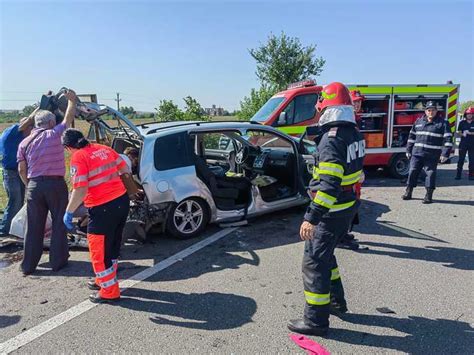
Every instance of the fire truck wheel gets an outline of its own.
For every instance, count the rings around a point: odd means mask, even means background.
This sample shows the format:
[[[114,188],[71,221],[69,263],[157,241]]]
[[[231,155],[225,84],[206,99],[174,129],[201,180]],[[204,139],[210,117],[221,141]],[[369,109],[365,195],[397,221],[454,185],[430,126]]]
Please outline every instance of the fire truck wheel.
[[[389,166],[388,169],[391,176],[395,178],[400,179],[404,178],[408,176],[409,168],[409,161],[404,153],[400,153],[393,156]]]

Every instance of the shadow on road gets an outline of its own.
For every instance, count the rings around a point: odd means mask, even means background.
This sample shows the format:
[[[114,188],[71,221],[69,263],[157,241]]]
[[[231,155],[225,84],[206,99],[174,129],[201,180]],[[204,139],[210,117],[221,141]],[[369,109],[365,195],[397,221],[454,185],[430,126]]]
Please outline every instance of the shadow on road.
[[[132,288],[125,291],[124,297],[119,306],[130,310],[155,314],[150,320],[154,323],[162,325],[166,325],[196,329],[215,330],[234,329],[252,321],[252,316],[256,313],[257,305],[253,299],[246,297],[233,294],[228,294],[216,292],[196,293],[186,294],[178,292],[155,291],[143,289]],[[180,320],[172,319],[170,317],[180,318]]]
[[[408,334],[399,336],[389,335],[379,335],[345,329],[336,328],[332,329],[328,338],[341,342],[358,345],[397,350],[405,353],[418,354],[464,354],[471,353],[474,348],[474,330],[469,323],[456,320],[442,319],[430,319],[422,317],[411,316],[407,318],[398,318],[389,316],[356,314],[345,314],[343,320],[355,324],[380,327],[391,329]]]
[[[6,328],[19,322],[21,318],[22,317],[18,315],[10,316],[0,315],[0,328]]]
[[[447,267],[463,270],[474,270],[474,251],[470,250],[450,247],[438,246],[428,246],[423,248],[384,243],[368,242],[361,242],[361,244],[368,246],[393,249],[393,251],[383,250],[376,250],[372,249],[366,250],[361,250],[361,253],[380,255],[383,255],[397,258],[417,260],[440,263]]]

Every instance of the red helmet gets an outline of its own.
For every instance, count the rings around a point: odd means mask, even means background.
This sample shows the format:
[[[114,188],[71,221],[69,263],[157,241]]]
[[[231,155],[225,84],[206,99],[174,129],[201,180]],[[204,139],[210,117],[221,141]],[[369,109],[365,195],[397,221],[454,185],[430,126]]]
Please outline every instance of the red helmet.
[[[352,105],[352,102],[349,90],[347,88],[344,84],[337,82],[333,82],[324,87],[322,91],[316,106],[317,111],[321,112],[327,107],[345,105]]]
[[[466,117],[467,114],[473,114],[474,116],[474,107],[470,106],[471,107],[468,107],[465,111],[463,116]]]
[[[351,97],[352,101],[353,102],[357,101],[361,101],[365,100],[365,97],[361,94],[359,90],[354,90],[350,92]]]

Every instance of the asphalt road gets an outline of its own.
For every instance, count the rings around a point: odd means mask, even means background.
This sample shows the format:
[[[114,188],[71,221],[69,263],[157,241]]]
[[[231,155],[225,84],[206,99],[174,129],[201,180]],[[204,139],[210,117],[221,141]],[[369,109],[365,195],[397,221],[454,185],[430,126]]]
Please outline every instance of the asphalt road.
[[[305,353],[289,339],[286,321],[302,316],[304,302],[301,277],[301,262],[303,247],[297,236],[302,214],[301,208],[251,220],[249,226],[242,227],[130,288],[123,293],[123,300],[117,305],[100,305],[59,326],[18,349],[17,353],[102,353],[106,352],[191,353]],[[473,310],[474,282],[474,182],[453,180],[454,165],[440,167],[439,187],[435,192],[435,205],[421,205],[424,189],[415,189],[415,200],[403,202],[400,197],[404,189],[400,182],[375,175],[369,178],[363,191],[362,223],[357,229],[356,235],[367,249],[356,252],[337,249],[337,256],[346,291],[350,313],[342,319],[331,317],[331,332],[327,338],[310,337],[333,353],[358,353],[474,354],[474,314]],[[22,277],[16,261],[0,269],[0,344],[85,301],[90,291],[85,288],[85,281],[91,274],[87,251],[72,251],[70,266],[56,274],[42,268],[35,276]],[[154,238],[151,244],[125,246],[120,267],[120,278],[126,279],[219,231],[215,226],[208,229],[205,236],[189,241],[178,241],[164,237]],[[0,259],[14,255],[15,249],[0,250]],[[46,254],[41,265],[48,267]],[[394,313],[383,313],[383,308]]]

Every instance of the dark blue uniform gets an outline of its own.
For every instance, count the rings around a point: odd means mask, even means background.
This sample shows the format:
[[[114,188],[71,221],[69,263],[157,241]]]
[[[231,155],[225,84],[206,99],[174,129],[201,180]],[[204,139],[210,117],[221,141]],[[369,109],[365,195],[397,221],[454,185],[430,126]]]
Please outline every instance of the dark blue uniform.
[[[407,153],[411,155],[409,175],[407,182],[408,187],[416,187],[418,177],[422,169],[426,171],[425,187],[432,190],[436,187],[436,172],[438,163],[443,149],[448,152],[452,147],[452,135],[448,123],[438,115],[430,123],[425,115],[416,121],[410,131],[407,147]]]
[[[457,166],[457,172],[460,177],[462,171],[466,155],[468,153],[469,161],[469,177],[474,179],[474,119],[469,122],[466,120],[462,120],[458,126],[458,131],[462,135],[461,140],[459,146],[459,158]],[[464,136],[463,132],[470,133]]]
[[[337,127],[323,128],[322,134],[315,139],[318,147],[315,157],[316,164],[310,186],[314,197],[303,219],[317,226],[314,238],[305,242],[305,246],[303,262],[303,278],[305,298],[305,322],[309,325],[315,327],[327,327],[329,323],[329,316],[331,304],[346,307],[344,292],[334,252],[339,239],[343,237],[347,232],[360,203],[356,197],[354,186],[360,179],[362,174],[363,160],[365,153],[365,141],[353,123],[339,123]]]

